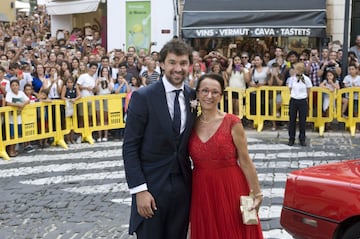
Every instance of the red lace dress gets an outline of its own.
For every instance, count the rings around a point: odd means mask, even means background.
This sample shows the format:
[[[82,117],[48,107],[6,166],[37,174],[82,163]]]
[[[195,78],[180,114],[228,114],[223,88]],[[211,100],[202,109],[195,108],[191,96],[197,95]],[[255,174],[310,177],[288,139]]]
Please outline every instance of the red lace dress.
[[[241,169],[237,163],[237,157],[236,148],[232,140],[231,131],[234,124],[241,123],[238,117],[230,114],[226,114],[221,124],[213,136],[207,142],[202,142],[194,130],[191,136],[189,143],[190,154],[194,164],[193,177],[191,210],[190,214],[191,232],[191,239],[263,239],[260,223],[259,225],[243,225],[240,210],[240,195],[249,195],[249,188],[245,177]]]

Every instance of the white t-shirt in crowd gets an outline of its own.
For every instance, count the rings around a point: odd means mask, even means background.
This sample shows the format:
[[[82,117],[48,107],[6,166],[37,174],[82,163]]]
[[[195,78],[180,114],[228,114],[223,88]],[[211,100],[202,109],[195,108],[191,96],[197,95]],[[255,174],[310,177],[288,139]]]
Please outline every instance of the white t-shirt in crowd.
[[[6,97],[6,102],[15,103],[22,103],[29,100],[29,99],[25,94],[24,92],[19,90],[17,94],[16,94],[11,90],[7,92]],[[18,112],[17,123],[20,124],[22,123],[21,118],[21,112]],[[9,119],[10,120],[10,124],[13,124],[14,122],[13,116],[11,113]]]
[[[95,81],[94,77],[90,75],[87,73],[80,75],[76,83],[82,87],[90,87],[93,89],[95,88]],[[79,92],[81,93],[81,97],[92,96],[94,95],[93,90],[90,91],[87,89],[83,89]]]
[[[354,78],[350,75],[346,75],[343,80],[343,82],[346,88],[347,87],[360,87],[360,76],[358,75],[355,77]],[[358,98],[358,93],[354,93],[354,99],[357,100]]]

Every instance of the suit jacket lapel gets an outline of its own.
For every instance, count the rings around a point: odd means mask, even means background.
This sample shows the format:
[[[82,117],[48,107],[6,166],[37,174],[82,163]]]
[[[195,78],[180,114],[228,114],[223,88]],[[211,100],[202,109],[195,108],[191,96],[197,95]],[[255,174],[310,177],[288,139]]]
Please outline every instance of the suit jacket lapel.
[[[158,116],[159,122],[161,122],[161,125],[165,130],[167,132],[173,132],[172,124],[172,120],[169,111],[167,103],[166,94],[163,84],[161,79],[160,81],[156,83],[156,85],[153,96],[151,96],[153,100],[154,98],[153,104],[153,110],[155,110]],[[170,133],[169,136],[170,137],[174,134]]]
[[[191,94],[190,87],[189,89],[186,85],[184,88],[185,104],[187,114],[186,118],[186,122],[184,134],[191,132],[193,123],[194,121],[194,112],[191,111],[190,102],[190,101],[194,99],[190,98],[194,96],[190,95],[190,92]]]

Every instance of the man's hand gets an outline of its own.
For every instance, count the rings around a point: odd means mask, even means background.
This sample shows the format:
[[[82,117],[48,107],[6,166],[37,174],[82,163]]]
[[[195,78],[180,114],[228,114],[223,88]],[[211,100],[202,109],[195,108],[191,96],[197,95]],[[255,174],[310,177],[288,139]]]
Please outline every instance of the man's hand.
[[[143,191],[136,194],[137,210],[139,214],[143,217],[147,219],[152,217],[154,214],[154,210],[157,210],[156,204],[154,199],[152,195],[147,191]]]

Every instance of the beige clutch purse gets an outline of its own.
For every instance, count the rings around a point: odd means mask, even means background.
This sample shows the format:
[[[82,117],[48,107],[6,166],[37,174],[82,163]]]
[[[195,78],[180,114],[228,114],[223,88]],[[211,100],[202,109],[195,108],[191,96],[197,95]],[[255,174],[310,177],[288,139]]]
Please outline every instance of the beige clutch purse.
[[[248,196],[240,196],[240,211],[242,215],[243,223],[246,225],[256,225],[259,223],[257,213],[255,209],[249,211],[253,204],[254,198],[251,194]]]

